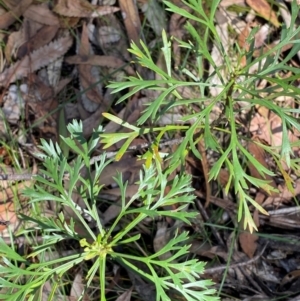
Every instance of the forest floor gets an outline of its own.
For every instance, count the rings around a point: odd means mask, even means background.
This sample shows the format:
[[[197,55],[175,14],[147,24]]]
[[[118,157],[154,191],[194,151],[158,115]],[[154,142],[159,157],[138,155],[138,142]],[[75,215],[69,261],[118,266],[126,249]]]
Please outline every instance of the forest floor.
[[[0,0],[0,97],[1,103],[0,130],[1,189],[0,212],[0,231],[4,242],[27,255],[32,251],[32,240],[17,235],[17,230],[22,228],[23,221],[14,199],[24,205],[28,200],[22,193],[23,188],[32,184],[33,179],[17,176],[40,173],[41,163],[39,146],[41,138],[58,143],[71,160],[75,158],[72,150],[63,145],[60,135],[67,136],[66,126],[74,119],[82,121],[84,137],[88,139],[100,124],[107,133],[118,133],[122,131],[121,125],[105,118],[104,113],[108,112],[133,125],[137,123],[147,105],[160,96],[149,88],[132,93],[125,102],[117,103],[118,99],[131,89],[112,94],[111,82],[125,82],[129,76],[134,77],[138,74],[145,80],[159,80],[159,76],[144,66],[138,66],[136,56],[128,50],[132,41],[141,48],[141,40],[146,46],[156,66],[167,69],[162,59],[163,29],[172,40],[171,73],[186,80],[186,75],[205,80],[212,76],[211,63],[204,58],[199,62],[195,54],[177,46],[176,38],[189,44],[190,38],[186,29],[186,18],[167,10],[165,4],[158,0],[98,0],[55,0]],[[155,220],[148,224],[139,225],[135,230],[141,234],[144,252],[158,251],[168,240],[171,232],[187,230],[190,235],[189,257],[207,262],[203,278],[212,279],[221,301],[236,300],[248,301],[263,300],[300,300],[300,209],[299,205],[300,185],[298,165],[280,168],[258,143],[280,150],[284,138],[293,144],[294,158],[299,158],[299,132],[295,130],[284,131],[281,118],[276,112],[259,105],[248,107],[239,101],[236,119],[241,126],[240,131],[250,139],[246,149],[266,168],[276,175],[265,178],[274,191],[265,191],[250,184],[247,192],[269,215],[263,214],[253,206],[248,205],[258,232],[243,228],[243,218],[238,222],[238,201],[233,189],[227,187],[231,175],[223,165],[215,179],[209,179],[210,171],[221,155],[200,141],[195,145],[201,155],[201,161],[188,149],[184,164],[185,174],[191,174],[195,197],[193,209],[200,213],[190,226],[170,219]],[[245,66],[247,55],[239,60],[236,49],[250,50],[250,37],[254,42],[253,58],[261,51],[274,48],[291,20],[291,1],[243,0],[222,0],[213,19],[222,43],[232,61]],[[135,186],[144,162],[137,159],[156,138],[152,132],[135,138],[130,144],[132,149],[119,160],[107,165],[100,179],[105,188],[100,198],[106,201],[98,207],[107,228],[119,213],[117,204],[121,192],[115,187],[113,178],[120,172],[128,183],[127,198],[136,194]],[[118,272],[107,271],[107,300],[155,300],[155,290],[143,295],[126,270],[121,268]],[[300,50],[284,63],[292,68],[290,72],[276,70],[274,79],[290,79],[291,85],[299,90],[299,75],[293,71],[300,66]],[[292,108],[295,120],[299,121],[299,95],[281,95],[279,90],[272,100],[284,108]],[[180,123],[189,109],[183,105],[175,111],[162,114],[158,123],[147,123],[153,127]],[[75,270],[64,296],[61,300],[76,300],[76,292],[82,293],[85,282],[79,271]],[[183,136],[179,130],[171,137],[163,137],[158,147],[161,152],[175,152]],[[226,59],[214,48],[214,34],[208,38],[211,56],[216,68],[222,69]],[[195,100],[192,110],[202,110],[197,104],[198,91],[191,85],[180,91],[184,99]],[[209,99],[217,98],[223,92],[215,86],[209,86],[201,92]],[[260,170],[249,163],[244,169],[252,176],[261,179]],[[292,45],[283,45],[278,54],[283,62],[287,57]],[[207,15],[211,15],[211,5],[217,1],[199,1]],[[271,84],[263,79],[255,81],[256,87],[267,91]],[[212,124],[219,119],[221,109],[217,105],[212,112],[217,116],[210,116]],[[228,145],[228,136],[219,134],[217,139],[220,145]],[[83,300],[98,300],[100,295],[87,292]],[[169,2],[190,11],[182,0],[169,0]],[[114,152],[122,148],[119,142],[105,150]],[[99,144],[92,154],[96,156],[103,152],[103,144]],[[44,288],[51,292],[53,284],[49,282]],[[199,36],[207,29],[198,26]],[[229,74],[222,70],[225,82]],[[44,293],[40,300],[50,300]],[[171,300],[184,300],[180,297],[173,296]],[[270,99],[266,92],[261,98]],[[185,124],[194,122],[188,119]],[[64,250],[71,248],[63,245]]]

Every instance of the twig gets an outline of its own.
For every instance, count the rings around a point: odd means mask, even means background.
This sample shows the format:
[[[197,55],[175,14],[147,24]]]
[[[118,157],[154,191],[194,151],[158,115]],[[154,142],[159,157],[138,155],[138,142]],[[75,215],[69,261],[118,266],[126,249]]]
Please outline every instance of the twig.
[[[200,202],[199,198],[196,198],[196,203],[205,222],[209,222],[209,218],[207,213],[205,209],[202,205],[201,200]],[[223,246],[225,245],[220,235],[216,229],[212,226],[210,226],[213,233],[213,234],[217,240],[219,244]]]
[[[0,180],[5,181],[15,181],[28,180],[32,180],[34,174],[26,173],[22,174],[0,174]]]
[[[210,274],[218,272],[224,270],[228,268],[235,268],[245,266],[250,264],[258,260],[263,254],[268,244],[268,241],[264,246],[261,252],[256,256],[249,260],[245,262],[237,263],[229,265],[222,265],[217,267],[205,269],[205,274]]]

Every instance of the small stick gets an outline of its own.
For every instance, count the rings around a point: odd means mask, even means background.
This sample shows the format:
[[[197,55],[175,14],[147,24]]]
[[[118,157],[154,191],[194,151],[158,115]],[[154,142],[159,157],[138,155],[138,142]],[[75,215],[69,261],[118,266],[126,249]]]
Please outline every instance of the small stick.
[[[196,203],[205,222],[209,222],[209,217],[199,198],[196,198]],[[225,245],[219,233],[215,228],[216,227],[211,226],[211,231],[212,229],[213,234],[217,240],[220,245],[225,246]]]
[[[268,241],[264,246],[261,252],[257,255],[251,259],[245,262],[236,263],[229,265],[222,265],[217,267],[205,269],[204,274],[210,274],[224,270],[228,268],[235,268],[245,266],[250,264],[258,260],[263,254],[268,244]]]
[[[0,174],[0,180],[5,181],[15,181],[28,180],[32,180],[34,174],[26,173],[22,174]]]

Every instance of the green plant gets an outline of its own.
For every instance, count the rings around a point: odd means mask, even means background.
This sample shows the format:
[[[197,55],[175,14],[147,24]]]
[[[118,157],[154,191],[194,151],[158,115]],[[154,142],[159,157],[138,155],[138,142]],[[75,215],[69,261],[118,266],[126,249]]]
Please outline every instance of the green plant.
[[[51,281],[51,291],[47,300],[56,300],[63,292],[65,277],[68,271],[79,265],[83,268],[87,262],[92,262],[85,276],[86,286],[81,298],[94,280],[99,278],[99,284],[101,300],[105,300],[107,260],[114,260],[138,274],[154,283],[156,290],[156,300],[170,300],[166,293],[171,289],[191,301],[202,300],[219,300],[212,296],[216,291],[208,288],[213,283],[209,280],[201,280],[200,275],[204,270],[204,263],[195,259],[185,260],[189,247],[186,243],[188,236],[186,232],[176,234],[161,250],[156,253],[145,256],[132,255],[124,252],[117,251],[118,247],[124,247],[140,239],[140,234],[131,234],[138,224],[147,217],[168,217],[181,220],[186,223],[195,216],[197,212],[188,212],[183,209],[194,200],[189,175],[176,176],[173,181],[167,181],[171,169],[162,170],[161,163],[156,159],[151,165],[140,172],[139,188],[136,194],[126,201],[125,194],[127,185],[122,179],[122,174],[118,175],[115,180],[121,191],[121,212],[110,227],[106,228],[102,226],[97,208],[97,197],[102,188],[99,184],[99,179],[104,167],[111,162],[105,158],[105,153],[98,162],[91,166],[90,159],[93,150],[100,140],[99,135],[102,131],[101,126],[94,133],[90,141],[86,141],[82,133],[82,124],[75,121],[68,126],[69,137],[61,139],[78,155],[70,164],[58,145],[51,142],[42,141],[43,161],[44,169],[40,171],[43,176],[37,174],[34,187],[27,189],[25,193],[29,198],[32,208],[30,216],[23,216],[24,221],[31,222],[31,227],[26,227],[19,233],[34,238],[36,232],[41,233],[43,240],[42,244],[32,246],[32,251],[25,259],[0,239],[1,250],[0,279],[0,300],[40,300],[46,282]],[[44,260],[58,244],[70,239],[78,242],[83,249],[70,256],[65,256],[50,260]],[[41,212],[46,201],[54,202],[59,212],[56,217],[48,217]],[[82,198],[87,208],[83,211],[72,199],[72,194],[76,190]],[[74,217],[68,221],[63,213],[62,208],[70,208]],[[123,219],[129,216],[134,217],[120,231],[117,227],[123,224]],[[89,219],[95,223],[99,233],[94,233],[87,221]],[[167,206],[178,204],[178,209],[170,211],[163,210],[163,206]],[[158,256],[171,251],[172,257],[162,261]],[[136,267],[136,261],[145,265],[145,271]],[[83,167],[87,170],[87,176],[83,177],[80,173]],[[167,186],[172,187],[165,196],[164,192]],[[81,234],[75,229],[81,229],[85,235]],[[133,202],[140,205],[133,208]],[[67,179],[68,189],[64,186]]]
[[[126,140],[117,157],[121,157],[134,138],[145,133],[158,133],[152,149],[144,156],[150,161],[158,146],[161,139],[166,132],[171,135],[176,131],[181,131],[184,137],[183,141],[176,151],[167,157],[170,166],[182,163],[189,148],[200,159],[201,155],[196,147],[199,140],[204,139],[205,147],[219,153],[219,158],[211,168],[209,180],[217,179],[221,168],[226,168],[230,174],[226,188],[226,193],[233,186],[239,205],[238,216],[239,221],[244,217],[244,229],[248,226],[250,231],[257,230],[249,209],[249,203],[264,214],[268,213],[248,194],[249,184],[268,192],[276,191],[265,177],[276,175],[263,165],[248,151],[242,142],[251,140],[249,134],[239,134],[238,130],[242,128],[241,123],[237,122],[240,101],[246,102],[252,113],[257,104],[276,114],[281,119],[283,136],[281,150],[255,142],[273,157],[287,182],[292,181],[283,170],[283,163],[298,174],[299,168],[298,160],[293,157],[292,147],[296,145],[291,143],[288,138],[288,131],[292,129],[300,130],[300,125],[298,119],[292,115],[299,110],[292,108],[283,108],[272,100],[277,96],[292,96],[298,104],[300,89],[293,84],[295,79],[299,77],[299,68],[293,67],[288,64],[289,60],[300,51],[300,44],[298,39],[300,28],[294,28],[299,9],[295,1],[292,5],[292,20],[289,28],[282,28],[280,42],[270,49],[255,59],[253,43],[253,33],[249,37],[250,50],[246,51],[238,48],[235,62],[224,48],[214,22],[214,17],[220,1],[216,0],[211,2],[211,10],[209,16],[203,9],[201,0],[182,1],[191,11],[176,6],[169,1],[164,1],[168,10],[186,18],[187,22],[185,28],[189,35],[189,42],[176,39],[180,47],[185,49],[194,59],[195,68],[191,71],[181,66],[181,78],[172,71],[172,53],[171,49],[172,37],[169,41],[164,31],[162,53],[166,68],[160,68],[153,59],[146,45],[141,40],[141,49],[133,42],[129,51],[137,57],[137,62],[143,67],[153,71],[160,80],[149,80],[142,78],[139,74],[135,77],[128,77],[125,82],[112,83],[108,86],[114,89],[114,93],[130,89],[119,99],[120,103],[141,90],[154,90],[159,92],[158,97],[150,100],[135,126],[106,113],[107,118],[118,123],[131,130],[131,132],[112,134],[102,134],[103,141],[109,146],[122,139]],[[177,107],[182,107],[190,113],[181,118],[184,123],[191,122],[191,125],[170,125],[158,127],[147,127],[148,120],[155,126],[166,112],[170,112]],[[224,59],[224,67],[217,66],[211,54],[211,47],[212,41]],[[180,92],[182,87],[192,87],[198,96],[188,99],[184,98]],[[222,106],[222,112],[216,120],[210,123],[209,118],[215,105]],[[254,165],[261,177],[257,178],[246,172],[245,162]],[[205,94],[206,88],[218,87],[222,90],[215,98]],[[283,60],[280,55],[281,49],[290,42],[294,45]],[[205,75],[203,68],[203,61],[208,62],[215,70],[209,75]],[[258,90],[255,83],[259,80],[265,80],[270,84],[265,88]],[[286,72],[293,72],[293,76],[282,78],[275,77],[277,71]],[[219,139],[220,134],[227,135],[229,142],[224,146]],[[205,31],[202,37],[198,35],[198,28],[201,24]],[[221,84],[215,85],[212,79],[216,74]],[[257,72],[251,74],[251,67],[257,65]],[[239,63],[244,56],[247,62],[244,66]],[[192,106],[197,106],[200,110],[194,111]]]

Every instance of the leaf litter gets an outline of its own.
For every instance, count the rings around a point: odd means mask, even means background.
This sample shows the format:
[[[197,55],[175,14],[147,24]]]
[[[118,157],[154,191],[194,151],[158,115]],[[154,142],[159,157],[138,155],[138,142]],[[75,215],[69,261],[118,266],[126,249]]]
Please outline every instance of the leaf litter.
[[[2,44],[0,51],[0,76],[1,102],[0,133],[4,152],[1,156],[4,163],[3,173],[22,173],[35,166],[38,141],[42,138],[58,141],[66,125],[74,118],[83,120],[85,137],[89,137],[93,129],[103,122],[107,132],[119,132],[121,127],[112,122],[106,123],[102,117],[102,113],[112,110],[116,115],[133,125],[138,120],[145,105],[160,95],[155,91],[143,91],[133,95],[125,105],[115,105],[117,99],[106,86],[111,81],[123,81],[126,76],[133,76],[138,72],[148,79],[157,78],[157,75],[131,63],[134,58],[127,50],[132,40],[139,46],[141,38],[153,52],[158,52],[155,64],[163,66],[157,46],[161,41],[162,29],[168,30],[169,34],[179,39],[188,39],[184,26],[186,20],[176,14],[168,15],[159,0],[117,1],[57,0],[53,6],[46,2],[39,4],[31,0],[5,0],[0,7],[0,37]],[[241,112],[237,119],[242,120],[251,115],[248,131],[251,138],[246,146],[249,151],[263,166],[277,174],[266,178],[274,190],[249,188],[249,194],[270,213],[268,217],[251,208],[259,234],[240,231],[236,238],[234,228],[239,226],[236,221],[236,204],[232,195],[226,193],[229,172],[222,168],[217,181],[208,182],[208,172],[216,160],[215,153],[210,151],[199,140],[198,147],[203,158],[202,162],[189,153],[186,162],[186,171],[193,175],[198,202],[206,204],[205,213],[200,223],[196,219],[190,226],[167,219],[162,222],[149,219],[137,229],[152,242],[147,246],[157,251],[165,245],[174,231],[188,230],[191,234],[191,253],[209,262],[209,269],[228,263],[225,285],[221,285],[224,270],[203,276],[214,280],[223,293],[242,300],[265,300],[290,294],[294,300],[300,296],[297,286],[299,282],[300,256],[297,246],[300,213],[297,204],[300,193],[299,171],[294,175],[286,164],[265,154],[265,147],[273,147],[279,154],[283,136],[281,119],[272,111],[259,104],[253,109],[241,100],[238,104]],[[259,27],[254,36],[255,57],[276,47],[280,41],[272,38],[282,22],[288,27],[291,21],[289,1],[281,1],[279,6],[268,0],[222,0],[220,4],[215,20],[224,50],[231,56],[233,64],[246,65],[246,57],[240,57],[231,50],[236,42],[241,49],[249,50],[249,40],[252,28]],[[113,178],[119,170],[130,183],[126,198],[136,194],[138,175],[143,161],[136,161],[137,152],[130,152],[119,162],[115,162],[107,166],[100,180],[100,184],[106,186],[100,196],[99,215],[104,225],[108,225],[120,212],[120,191],[116,186]],[[18,213],[26,213],[27,201],[22,195],[22,188],[33,183],[29,181],[0,182],[0,230],[2,238],[10,244],[9,229],[15,233],[22,224]],[[230,78],[229,70],[223,68],[225,58],[220,55],[218,48],[212,45],[211,54],[216,67],[208,64],[208,75],[213,86],[200,97],[216,97],[222,92],[222,87]],[[81,294],[85,300],[91,300],[83,290],[81,273],[77,272],[67,300],[74,300]],[[262,98],[273,99],[284,107],[298,109],[294,97],[284,96],[279,89],[274,95],[261,95]],[[178,108],[165,114],[158,125],[179,123],[185,115],[185,107]],[[132,300],[132,287],[115,275],[124,290],[118,296],[118,300]],[[185,54],[174,40],[173,47],[174,69],[180,66]],[[288,138],[293,144],[293,152],[299,156],[299,131],[288,129]],[[186,86],[180,93],[186,98],[198,98],[192,88]],[[252,176],[264,180],[256,166],[250,163],[247,168]],[[211,122],[218,119],[221,113],[221,104],[217,103],[210,117]],[[137,280],[127,271],[129,277],[135,281],[135,290],[144,299],[139,285],[146,285],[141,279]],[[251,257],[257,259],[243,267],[230,268],[230,264],[248,261]],[[55,217],[57,208],[45,205],[46,215]],[[257,90],[273,84],[260,79],[256,84]],[[132,141],[138,145],[152,138],[147,136]],[[17,141],[19,147],[12,152],[18,152],[18,156],[12,155],[10,150],[15,148],[11,141]],[[84,210],[84,203],[73,194],[74,201]],[[52,289],[48,282],[42,297],[47,299],[47,293]],[[190,9],[180,0],[172,0],[174,4]],[[281,51],[282,56],[293,45],[285,45]],[[142,24],[147,24],[150,32],[145,36]],[[253,65],[248,72],[256,73],[259,66]],[[299,68],[298,60],[291,59],[290,64]],[[95,151],[95,156],[103,151],[100,144]],[[193,72],[193,62],[187,62],[187,67]],[[279,69],[278,76],[284,78],[293,74],[282,74]],[[242,9],[248,13],[240,14],[234,8]],[[59,110],[63,110],[63,120],[59,119]],[[215,67],[221,68],[219,74],[214,74]],[[266,251],[263,256],[255,257],[262,250]],[[75,218],[67,209],[65,214]],[[210,235],[204,232],[213,228]],[[284,235],[285,242],[278,243]],[[149,227],[154,227],[156,231],[149,231]],[[259,232],[270,236],[260,236]],[[200,109],[194,104],[195,111]],[[177,208],[164,208],[170,210]]]

